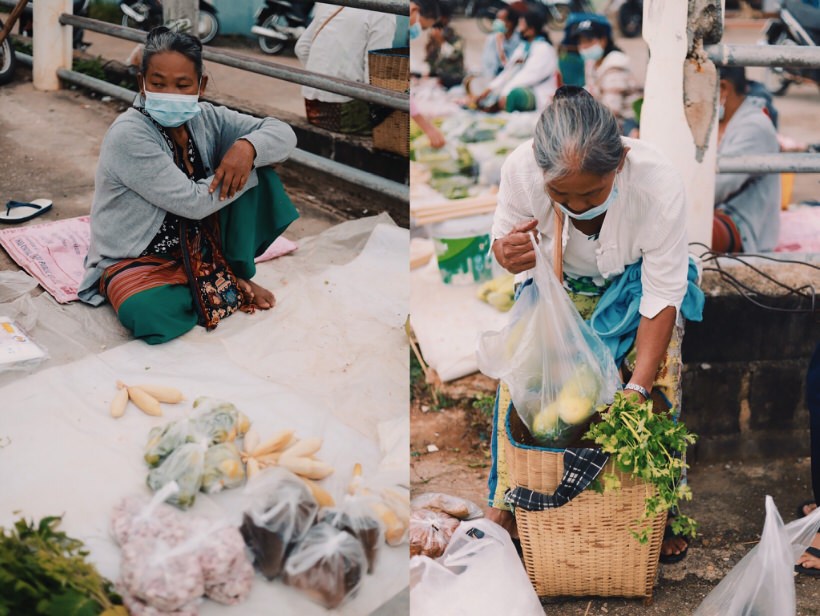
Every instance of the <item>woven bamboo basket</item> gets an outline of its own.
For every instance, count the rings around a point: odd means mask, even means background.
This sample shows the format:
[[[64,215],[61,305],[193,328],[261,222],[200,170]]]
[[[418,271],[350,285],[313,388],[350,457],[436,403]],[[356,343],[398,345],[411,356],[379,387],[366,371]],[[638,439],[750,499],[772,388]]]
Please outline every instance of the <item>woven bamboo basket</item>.
[[[518,508],[515,513],[527,572],[538,596],[603,596],[636,597],[650,601],[657,573],[660,551],[667,513],[656,516],[652,522],[650,540],[642,546],[627,529],[633,520],[642,517],[646,497],[656,488],[615,470],[621,481],[621,489],[600,494],[588,489],[562,507],[538,512],[529,512]],[[505,451],[510,483],[543,493],[552,494],[560,483],[563,472],[563,451],[538,448],[511,403],[506,423],[507,439]],[[613,473],[614,467],[610,460],[604,468],[603,473]]]
[[[370,84],[376,86],[406,93],[409,89],[409,48],[389,49],[371,50],[368,54]],[[394,111],[382,122],[373,128],[373,140],[374,148],[396,153],[409,158],[409,113],[401,111]]]

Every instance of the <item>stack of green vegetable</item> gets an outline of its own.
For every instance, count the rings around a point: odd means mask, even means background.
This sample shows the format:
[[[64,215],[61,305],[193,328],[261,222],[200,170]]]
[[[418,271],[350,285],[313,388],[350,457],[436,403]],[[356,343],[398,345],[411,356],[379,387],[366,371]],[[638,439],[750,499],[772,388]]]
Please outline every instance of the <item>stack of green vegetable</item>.
[[[81,541],[70,537],[57,530],[61,517],[45,517],[37,524],[20,519],[11,530],[0,529],[0,616],[32,616],[38,614],[54,616],[128,616],[128,612],[122,604],[121,598],[114,592],[112,583],[100,575],[93,565],[86,561],[88,554]]]
[[[632,523],[641,530],[630,529],[633,535],[642,543],[648,541],[652,528],[644,523],[667,511],[676,512],[671,524],[674,533],[694,538],[698,525],[692,518],[682,514],[677,510],[681,500],[691,500],[691,489],[681,482],[683,471],[686,467],[683,457],[688,445],[695,443],[697,437],[689,432],[683,424],[676,421],[670,411],[659,413],[654,412],[651,399],[641,404],[631,395],[617,393],[611,407],[601,414],[602,421],[591,426],[585,437],[600,445],[603,452],[610,454],[617,469],[654,485],[657,489],[657,494],[647,497],[644,515]],[[596,482],[595,486],[598,491],[618,489],[620,482],[616,474],[608,473],[601,476],[603,484]]]
[[[234,443],[235,438],[246,433],[250,425],[249,419],[231,403],[205,398],[198,398],[193,405],[197,411],[191,418],[172,422],[163,427],[157,427],[151,430],[145,450],[145,460],[152,469],[147,476],[147,483],[152,490],[156,491],[172,481],[176,481],[180,489],[168,502],[183,508],[191,507],[199,490],[211,493],[241,485],[245,479],[245,470],[239,450]]]

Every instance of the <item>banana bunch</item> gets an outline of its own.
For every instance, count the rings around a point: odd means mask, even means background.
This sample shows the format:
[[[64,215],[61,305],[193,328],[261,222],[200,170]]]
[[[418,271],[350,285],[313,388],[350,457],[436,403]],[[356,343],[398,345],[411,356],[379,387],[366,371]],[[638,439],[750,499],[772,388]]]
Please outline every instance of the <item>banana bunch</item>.
[[[514,303],[514,278],[513,274],[508,274],[486,282],[479,287],[477,294],[478,298],[488,303],[501,312],[505,312],[510,310]]]
[[[353,474],[347,490],[350,495],[359,495],[367,498],[367,504],[381,520],[385,527],[385,542],[391,546],[398,546],[404,541],[409,527],[410,506],[409,495],[386,487],[380,491],[380,495],[375,495],[363,485],[361,464],[357,463],[354,467]]]
[[[171,387],[156,385],[150,385],[128,386],[118,380],[116,385],[119,389],[110,406],[111,415],[115,418],[121,417],[125,412],[129,399],[139,408],[148,415],[157,416],[163,415],[160,403],[177,403],[185,399],[180,391]]]
[[[334,472],[334,467],[314,457],[323,444],[322,439],[312,437],[303,439],[295,438],[295,430],[283,430],[262,441],[256,430],[248,430],[243,439],[243,449],[240,453],[241,459],[246,463],[248,479],[252,479],[260,470],[269,466],[279,466],[297,475],[307,486],[321,507],[331,507],[335,505],[333,497],[315,482],[328,476]]]

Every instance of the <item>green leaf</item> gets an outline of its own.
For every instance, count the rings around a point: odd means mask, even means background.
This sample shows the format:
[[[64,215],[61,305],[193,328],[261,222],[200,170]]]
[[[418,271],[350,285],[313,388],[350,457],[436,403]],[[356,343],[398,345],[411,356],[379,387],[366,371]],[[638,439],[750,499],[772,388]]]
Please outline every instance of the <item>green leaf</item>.
[[[97,616],[100,611],[99,605],[91,599],[86,597],[74,590],[69,590],[63,594],[55,596],[52,600],[50,608],[48,612],[48,616]]]

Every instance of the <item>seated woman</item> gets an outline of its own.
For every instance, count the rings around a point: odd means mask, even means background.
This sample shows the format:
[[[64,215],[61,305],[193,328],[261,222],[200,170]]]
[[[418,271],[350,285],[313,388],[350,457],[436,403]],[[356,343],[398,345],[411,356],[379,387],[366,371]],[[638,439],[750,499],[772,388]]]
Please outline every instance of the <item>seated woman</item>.
[[[585,62],[585,87],[595,98],[606,106],[615,115],[623,135],[637,137],[638,124],[636,120],[633,105],[641,96],[641,89],[632,71],[630,58],[615,45],[612,36],[612,27],[604,17],[591,14],[590,18],[579,22],[572,28],[572,37],[576,43],[578,52]]]
[[[588,320],[607,288],[639,267],[640,292],[631,295],[640,317],[622,340],[632,343],[620,363],[626,389],[642,403],[651,396],[657,408],[672,407],[677,415],[680,411],[681,346],[684,321],[681,315],[692,274],[688,252],[684,182],[677,170],[658,150],[642,141],[622,137],[613,114],[582,88],[563,85],[538,120],[534,139],[524,143],[511,153],[503,165],[492,233],[493,253],[498,263],[514,275],[535,267],[535,250],[530,237],[535,234],[545,258],[551,263],[553,242],[562,241],[563,284],[582,317]],[[492,439],[493,462],[489,479],[489,518],[516,534],[515,521],[503,497],[510,482],[506,467],[504,427],[510,403],[509,388],[501,382],[495,409]],[[662,563],[681,560],[689,544],[668,527],[661,552]],[[564,233],[556,239],[555,216],[562,218]],[[635,307],[634,303],[618,302],[626,311]]]
[[[202,72],[202,45],[197,38],[159,26],[148,34],[138,78],[140,93],[135,105],[117,118],[104,138],[95,179],[95,193],[91,211],[91,242],[85,262],[86,271],[79,290],[80,299],[95,306],[109,300],[123,325],[151,345],[178,337],[198,324],[210,329],[235,311],[273,308],[275,295],[250,280],[255,273],[254,259],[298,217],[275,172],[266,166],[286,160],[295,147],[296,138],[290,126],[271,118],[262,120],[199,101],[209,79]]]
[[[508,112],[542,110],[550,100],[558,85],[558,60],[556,52],[544,33],[544,18],[539,11],[528,11],[519,21],[519,34],[523,41],[513,53],[502,72],[495,77],[486,90],[475,99],[478,108],[489,112],[502,111]]]

